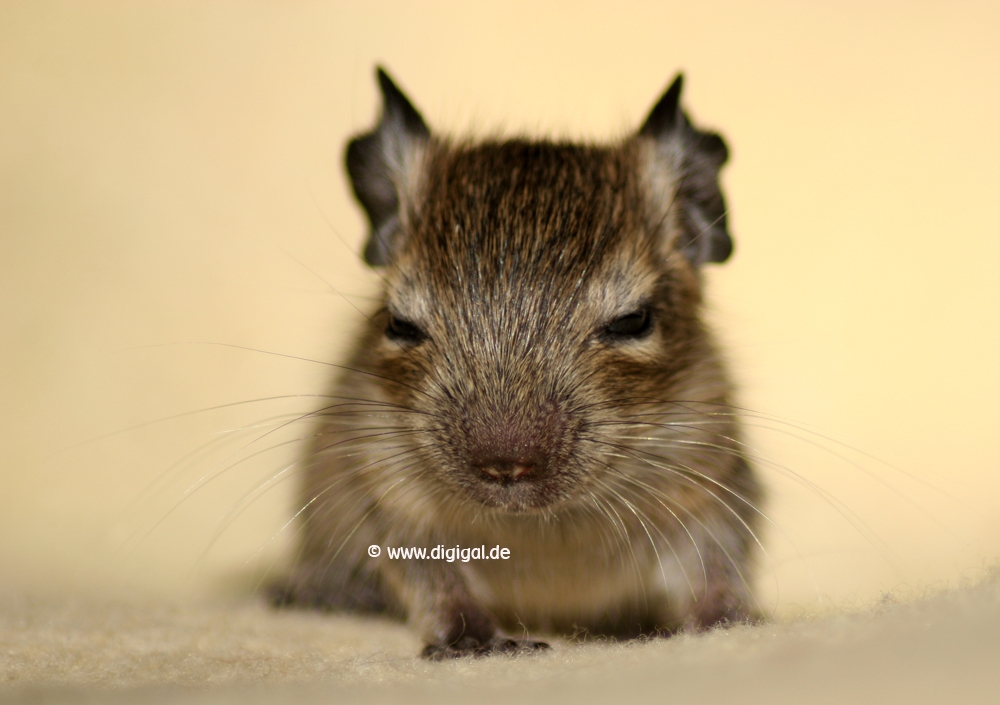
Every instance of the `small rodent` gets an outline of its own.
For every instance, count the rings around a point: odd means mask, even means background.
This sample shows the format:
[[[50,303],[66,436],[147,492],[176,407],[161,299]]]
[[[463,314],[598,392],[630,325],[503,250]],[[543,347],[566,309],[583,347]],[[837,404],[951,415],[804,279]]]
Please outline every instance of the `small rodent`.
[[[381,302],[339,373],[303,466],[298,558],[289,577],[276,588],[274,601],[404,617],[427,643],[423,655],[433,659],[545,648],[529,633],[600,634],[628,637],[696,630],[756,616],[751,587],[761,491],[747,458],[727,373],[702,316],[702,265],[727,260],[732,248],[718,175],[729,154],[721,136],[695,127],[680,106],[682,75],[678,75],[637,133],[603,146],[530,139],[452,141],[431,132],[420,114],[382,69],[377,70],[383,101],[380,122],[348,144],[345,161],[355,194],[372,225],[363,256],[384,281]],[[447,560],[370,557],[368,547],[504,547],[508,560]]]

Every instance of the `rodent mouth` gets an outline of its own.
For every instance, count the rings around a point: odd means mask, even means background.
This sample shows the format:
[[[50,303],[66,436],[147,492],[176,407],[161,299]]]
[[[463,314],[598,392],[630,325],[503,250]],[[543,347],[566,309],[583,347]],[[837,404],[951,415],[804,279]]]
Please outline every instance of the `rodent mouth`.
[[[489,498],[479,498],[482,503],[488,507],[506,514],[526,514],[546,508],[548,504],[544,502],[526,501],[526,498],[516,497],[493,497]]]
[[[506,473],[499,472],[495,474],[481,468],[475,481],[466,485],[466,489],[476,501],[488,507],[507,513],[526,513],[550,507],[563,499],[562,493],[558,492],[552,483],[538,477],[536,471],[530,466],[516,466]]]

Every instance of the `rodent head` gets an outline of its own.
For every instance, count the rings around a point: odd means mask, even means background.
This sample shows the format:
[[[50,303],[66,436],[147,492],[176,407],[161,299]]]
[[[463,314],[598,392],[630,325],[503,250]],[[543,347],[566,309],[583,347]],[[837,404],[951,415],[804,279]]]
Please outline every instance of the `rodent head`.
[[[678,76],[637,134],[609,147],[522,140],[455,143],[433,136],[416,110],[380,69],[384,106],[380,124],[348,145],[347,164],[355,191],[373,226],[364,257],[383,272],[386,297],[367,351],[369,368],[386,381],[383,391],[391,401],[416,412],[405,417],[420,433],[426,480],[461,497],[510,512],[546,509],[579,497],[607,466],[608,447],[598,430],[621,416],[621,408],[698,394],[712,401],[724,386],[700,320],[700,265],[728,258],[731,247],[717,175],[728,154],[720,136],[695,129],[679,106],[681,80]]]

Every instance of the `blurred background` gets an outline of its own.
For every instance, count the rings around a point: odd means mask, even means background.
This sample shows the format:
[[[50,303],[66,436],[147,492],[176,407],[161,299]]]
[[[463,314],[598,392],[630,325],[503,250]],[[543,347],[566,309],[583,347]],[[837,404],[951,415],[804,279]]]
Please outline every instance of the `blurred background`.
[[[286,561],[293,536],[295,442],[308,427],[276,425],[315,406],[331,372],[325,365],[270,353],[330,362],[343,350],[378,284],[357,258],[365,227],[341,169],[344,141],[373,124],[379,107],[372,66],[383,62],[436,130],[456,134],[522,134],[610,140],[635,129],[678,69],[686,72],[684,104],[698,123],[724,132],[733,154],[724,176],[737,252],[731,261],[708,272],[710,316],[728,350],[769,494],[761,592],[778,613],[862,603],[885,593],[907,594],[975,577],[1000,554],[1000,313],[1000,240],[995,212],[1000,183],[1000,4],[985,2],[929,2],[391,3],[7,2],[0,5],[0,590],[33,593],[74,591],[186,597],[245,592]]]

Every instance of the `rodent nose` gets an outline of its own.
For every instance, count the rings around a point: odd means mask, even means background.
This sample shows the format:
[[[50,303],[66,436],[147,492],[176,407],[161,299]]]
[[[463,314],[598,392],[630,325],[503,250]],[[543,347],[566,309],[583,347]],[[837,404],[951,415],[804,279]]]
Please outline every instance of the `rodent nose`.
[[[515,460],[492,459],[485,462],[474,463],[474,467],[479,470],[481,477],[486,480],[503,484],[508,484],[529,479],[537,473],[535,463],[529,461]]]

